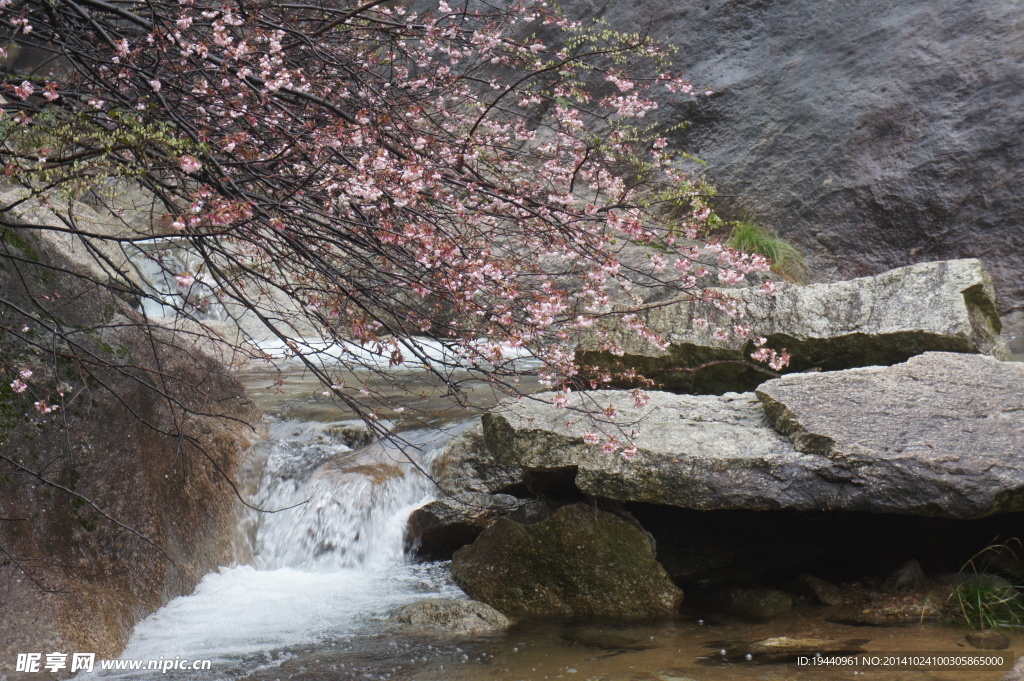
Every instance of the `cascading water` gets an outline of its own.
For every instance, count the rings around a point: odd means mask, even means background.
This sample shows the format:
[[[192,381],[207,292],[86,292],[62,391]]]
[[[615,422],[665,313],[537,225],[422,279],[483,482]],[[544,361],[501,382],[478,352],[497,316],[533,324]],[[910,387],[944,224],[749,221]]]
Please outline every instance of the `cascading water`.
[[[418,455],[376,443],[354,451],[307,424],[305,428],[293,422],[283,422],[272,426],[266,468],[260,492],[253,501],[263,510],[290,509],[282,512],[255,514],[254,553],[259,566],[266,568],[296,568],[319,571],[401,564],[404,558],[404,524],[409,512],[429,498],[431,491],[430,481],[415,471],[409,457]],[[428,441],[438,439],[425,430],[403,434],[424,444],[419,458],[426,464],[437,450]]]
[[[125,247],[130,263],[146,294],[140,301],[141,310],[150,318],[173,317],[188,304],[190,314],[199,320],[224,320],[227,316],[225,309],[216,296],[217,283],[205,266],[202,258],[188,249],[182,238],[157,238]]]
[[[368,668],[379,668],[385,617],[398,605],[429,595],[458,595],[442,564],[411,564],[405,556],[404,531],[408,513],[433,497],[433,486],[399,449],[376,442],[352,450],[334,433],[345,425],[299,420],[276,420],[271,416],[266,439],[254,451],[263,468],[259,490],[250,503],[266,512],[248,512],[240,527],[251,549],[251,564],[224,568],[205,577],[193,594],[175,599],[138,625],[120,659],[211,659],[221,678],[252,678],[307,655],[333,651],[343,657],[334,667],[353,669],[360,656],[373,658]],[[403,439],[414,446],[407,449],[419,465],[427,467],[458,427],[447,432],[424,430],[403,432]],[[148,678],[146,672],[98,671],[77,678]]]

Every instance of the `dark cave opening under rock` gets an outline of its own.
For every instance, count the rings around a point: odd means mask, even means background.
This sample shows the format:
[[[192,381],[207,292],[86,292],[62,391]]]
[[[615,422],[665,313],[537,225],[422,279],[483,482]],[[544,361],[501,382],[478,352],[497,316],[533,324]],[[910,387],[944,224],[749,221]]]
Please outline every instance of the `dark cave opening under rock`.
[[[1024,553],[1016,539],[1022,535],[1024,513],[1003,514],[972,520],[846,512],[750,511],[696,511],[649,504],[629,503],[623,506],[656,539],[658,559],[677,583],[685,589],[713,588],[719,585],[759,583],[770,585],[783,584],[804,573],[834,582],[875,578],[883,579],[910,560],[917,560],[926,575],[951,578],[985,548],[1005,544],[1008,550],[986,552],[970,569],[1024,577]]]

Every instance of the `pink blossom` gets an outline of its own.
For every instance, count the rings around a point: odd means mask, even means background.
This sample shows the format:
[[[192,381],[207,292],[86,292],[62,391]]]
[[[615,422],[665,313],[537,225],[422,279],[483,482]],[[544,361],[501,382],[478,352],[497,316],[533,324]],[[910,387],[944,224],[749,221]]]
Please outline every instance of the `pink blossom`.
[[[600,440],[598,435],[590,431],[587,431],[582,434],[582,439],[584,443],[589,444],[597,444]]]
[[[58,405],[48,405],[45,400],[35,401],[34,405],[35,409],[42,414],[48,414],[59,409],[61,407]]]
[[[194,157],[189,155],[183,155],[180,160],[180,167],[182,171],[188,174],[192,174],[197,172],[203,167],[200,161]]]
[[[20,379],[15,379],[10,385],[11,389],[16,393],[23,393],[27,388],[27,384]]]
[[[187,289],[192,286],[195,282],[195,277],[188,272],[176,275],[174,278],[179,287]]]
[[[568,406],[570,401],[569,396],[572,390],[567,386],[562,391],[556,392],[552,402],[556,408],[564,408]]]
[[[26,80],[22,82],[19,86],[12,87],[13,94],[19,98],[24,100],[31,96],[34,90],[32,83]]]
[[[727,285],[735,285],[744,279],[745,275],[741,272],[731,269],[721,269],[718,274],[718,279],[723,283]]]
[[[763,346],[750,355],[755,361],[767,363],[769,367],[776,371],[780,371],[790,364],[791,354],[784,349],[780,351],[764,347]]]

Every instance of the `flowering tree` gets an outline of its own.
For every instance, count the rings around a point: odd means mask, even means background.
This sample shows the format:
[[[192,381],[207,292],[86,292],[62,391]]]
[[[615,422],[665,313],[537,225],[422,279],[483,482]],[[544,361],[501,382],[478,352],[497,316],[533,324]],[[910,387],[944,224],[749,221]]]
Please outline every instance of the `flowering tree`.
[[[729,304],[700,290],[709,283],[734,283],[769,266],[766,260],[695,240],[709,213],[704,188],[687,177],[662,132],[641,124],[661,96],[702,96],[670,68],[670,52],[646,37],[572,24],[542,0],[437,6],[417,13],[382,0],[354,4],[228,0],[0,0],[0,25],[9,33],[6,51],[38,66],[4,76],[4,175],[45,202],[75,196],[107,177],[124,177],[154,193],[162,207],[162,222],[145,232],[100,233],[69,216],[56,228],[83,242],[109,274],[103,283],[144,299],[149,294],[102,256],[99,244],[131,245],[173,238],[197,256],[200,266],[172,273],[181,293],[175,312],[198,319],[211,303],[252,315],[308,364],[332,394],[370,422],[393,406],[367,375],[385,377],[391,365],[415,363],[440,380],[455,399],[465,403],[464,380],[485,380],[497,390],[514,394],[522,356],[538,361],[546,384],[596,386],[611,375],[581,375],[573,354],[579,337],[603,318],[616,315],[655,345],[665,343],[634,312],[650,301],[700,295],[726,316]],[[338,364],[320,364],[295,337],[315,334],[332,347]],[[8,367],[17,390],[29,379]],[[741,325],[724,324],[722,333],[748,333]],[[639,246],[643,257],[627,259],[622,253]],[[353,382],[349,369],[369,371]],[[763,350],[757,359],[779,361]]]

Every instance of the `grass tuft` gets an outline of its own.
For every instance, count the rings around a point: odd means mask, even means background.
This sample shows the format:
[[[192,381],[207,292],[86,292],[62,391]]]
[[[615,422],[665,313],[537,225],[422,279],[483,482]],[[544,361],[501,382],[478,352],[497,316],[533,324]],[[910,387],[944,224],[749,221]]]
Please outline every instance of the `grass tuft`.
[[[805,283],[810,273],[810,268],[805,258],[798,248],[778,236],[767,228],[760,225],[751,217],[746,217],[734,223],[729,239],[729,246],[743,252],[760,254],[768,258],[772,263],[772,270],[789,280],[799,283]]]
[[[991,563],[989,559],[992,555],[1014,554],[1006,543],[985,548],[973,557],[961,568],[957,585],[946,601],[955,618],[963,621],[973,629],[1024,628],[1024,595],[1020,586],[1013,584],[1001,576],[987,571]]]

